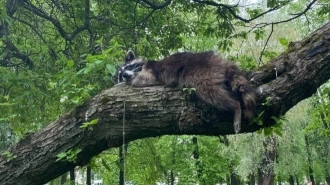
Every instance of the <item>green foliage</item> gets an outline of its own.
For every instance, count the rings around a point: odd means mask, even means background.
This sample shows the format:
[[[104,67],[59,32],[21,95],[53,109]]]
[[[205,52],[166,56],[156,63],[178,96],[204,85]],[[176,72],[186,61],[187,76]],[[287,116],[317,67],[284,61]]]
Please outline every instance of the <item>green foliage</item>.
[[[56,155],[57,157],[56,163],[58,161],[67,161],[72,163],[76,163],[77,157],[77,156],[82,150],[77,148],[75,149],[69,149],[68,151],[64,152],[62,152]]]
[[[329,0],[324,0],[323,3],[327,5],[323,6],[320,6],[320,7],[317,12],[317,15],[324,18],[325,19],[330,20],[330,9]]]
[[[118,172],[120,168],[121,167],[118,167],[123,165],[118,165],[119,161],[118,153],[118,149],[112,149],[101,153],[103,154],[94,157],[89,164],[94,172],[97,174],[101,175],[104,184],[118,184],[119,182],[119,174]]]
[[[266,36],[266,30],[263,28],[259,28],[253,31],[253,32],[255,35],[255,39],[256,41],[261,40]]]
[[[253,122],[258,124],[259,125],[263,125],[262,116],[263,118],[264,111],[263,111],[259,113],[258,114],[257,116],[253,118]]]
[[[277,57],[278,55],[278,53],[274,51],[265,50],[264,52],[264,56],[270,60],[271,60]]]
[[[280,44],[285,47],[288,47],[289,43],[289,41],[285,38],[283,37],[279,39]]]
[[[94,119],[89,122],[82,123],[82,125],[78,128],[87,128],[91,130],[93,129],[93,125],[94,126],[98,123],[98,119]]]
[[[259,15],[263,10],[260,8],[253,9],[247,8],[246,11],[249,15],[251,19],[252,18],[253,18]]]
[[[278,6],[282,6],[287,4],[291,1],[287,0],[267,0],[267,7],[269,8],[273,8]]]
[[[254,58],[246,55],[241,55],[237,57],[233,57],[231,56],[230,55],[229,60],[237,62],[242,69],[245,70],[252,70],[257,68],[257,63]]]
[[[272,116],[271,118],[275,121],[275,125],[274,125],[270,127],[266,127],[259,130],[256,132],[260,134],[263,133],[265,137],[270,136],[271,136],[275,133],[276,135],[281,137],[283,136],[283,132],[282,128],[283,122],[287,122],[288,120],[283,116],[278,117]],[[263,114],[259,115],[258,116],[258,117],[262,115]],[[259,122],[256,123],[260,124]]]
[[[265,102],[262,103],[263,106],[269,106],[271,102],[271,97],[267,97]]]
[[[7,162],[9,162],[16,158],[18,156],[13,154],[9,151],[7,150],[1,153],[1,155],[5,158]]]

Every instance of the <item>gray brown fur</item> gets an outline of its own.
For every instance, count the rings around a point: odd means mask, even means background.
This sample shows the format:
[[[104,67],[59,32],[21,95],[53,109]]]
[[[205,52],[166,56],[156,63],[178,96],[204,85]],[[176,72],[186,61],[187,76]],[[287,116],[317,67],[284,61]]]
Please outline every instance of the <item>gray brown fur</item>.
[[[118,76],[118,82],[125,82],[134,86],[141,87],[159,85],[178,87],[194,87],[196,90],[196,94],[204,101],[222,110],[233,111],[234,113],[234,123],[235,133],[239,133],[241,128],[241,109],[244,109],[244,117],[249,120],[253,118],[255,110],[256,100],[255,90],[251,86],[237,66],[228,62],[213,52],[193,53],[183,52],[185,53],[177,53],[158,61],[147,61],[140,58],[136,58],[133,52],[129,51],[126,56],[124,65],[119,69]]]

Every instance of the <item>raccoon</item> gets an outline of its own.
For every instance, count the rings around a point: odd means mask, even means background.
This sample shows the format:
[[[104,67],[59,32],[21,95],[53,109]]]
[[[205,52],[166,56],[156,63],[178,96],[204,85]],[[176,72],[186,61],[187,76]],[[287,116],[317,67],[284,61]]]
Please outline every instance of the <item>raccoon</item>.
[[[254,89],[249,83],[237,66],[232,63],[228,62],[212,51],[197,53],[184,52],[171,55],[159,61],[146,60],[142,58],[136,58],[133,51],[128,51],[126,55],[124,63],[117,71],[117,83],[126,83],[138,87],[142,87],[160,85],[175,87],[192,87],[196,89],[196,93],[199,98],[205,102],[222,110],[234,112],[234,127],[236,135],[241,129],[241,119],[242,109],[246,119],[251,120],[254,116],[256,101],[256,94]]]

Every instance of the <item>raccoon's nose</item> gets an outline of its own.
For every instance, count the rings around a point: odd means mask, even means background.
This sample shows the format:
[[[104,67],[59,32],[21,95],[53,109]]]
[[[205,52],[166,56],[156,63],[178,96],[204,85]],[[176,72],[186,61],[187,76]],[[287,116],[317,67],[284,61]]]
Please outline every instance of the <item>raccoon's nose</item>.
[[[125,71],[122,76],[122,77],[126,79],[130,79],[133,78],[134,74],[134,72],[130,71]]]
[[[123,75],[123,78],[128,78],[130,76],[126,71]]]

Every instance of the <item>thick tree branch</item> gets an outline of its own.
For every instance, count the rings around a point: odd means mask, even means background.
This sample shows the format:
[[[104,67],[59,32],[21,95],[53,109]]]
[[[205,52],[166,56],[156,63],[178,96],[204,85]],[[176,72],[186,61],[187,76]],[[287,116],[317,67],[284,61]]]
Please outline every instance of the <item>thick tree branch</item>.
[[[9,160],[3,155],[0,159],[0,178],[3,185],[41,185],[71,169],[78,165],[85,165],[92,157],[109,148],[117,147],[123,144],[123,118],[125,114],[125,142],[143,138],[166,135],[192,134],[207,135],[220,135],[233,134],[232,113],[219,111],[201,102],[197,101],[194,95],[186,96],[178,89],[159,87],[135,88],[128,86],[116,86],[101,93],[85,103],[66,114],[36,133],[28,136],[15,145],[8,149],[11,154],[17,156]],[[264,111],[262,119],[263,125],[243,123],[241,132],[252,132],[258,129],[275,124],[271,117],[282,115],[300,101],[313,95],[318,87],[330,78],[330,22],[301,41],[294,44],[275,60],[252,73],[252,79],[255,83],[258,91],[258,112]],[[76,162],[70,162],[65,160],[57,161],[56,155],[71,149],[81,149]],[[80,128],[81,124],[98,119],[98,124],[91,128],[84,129]],[[268,102],[267,106],[261,105],[267,98]]]

